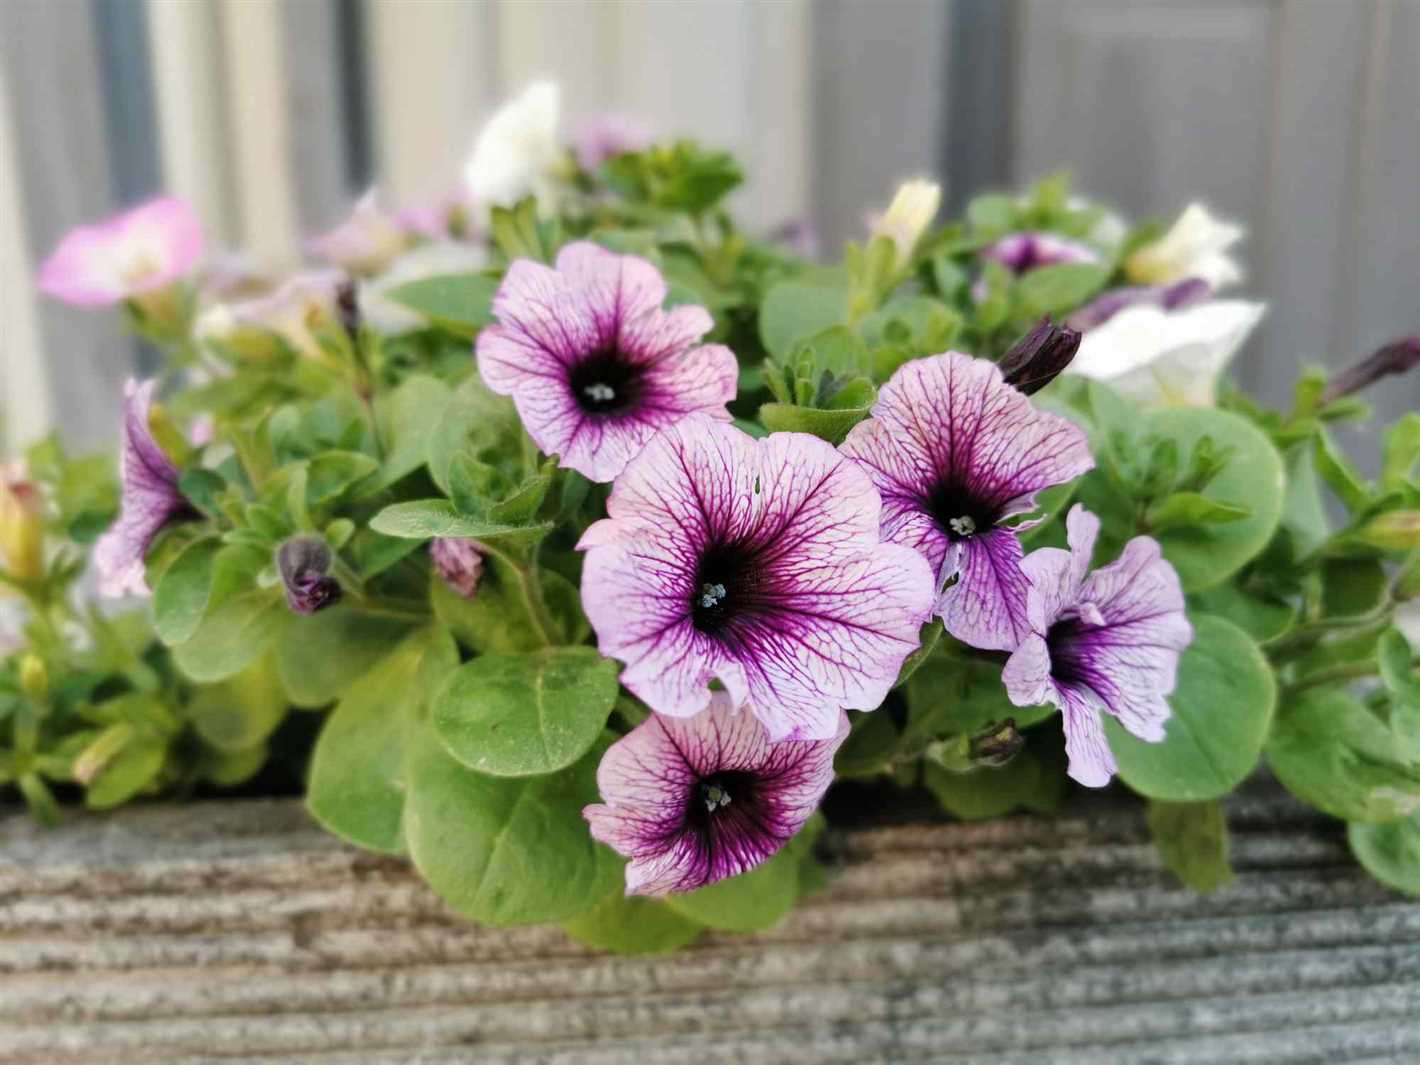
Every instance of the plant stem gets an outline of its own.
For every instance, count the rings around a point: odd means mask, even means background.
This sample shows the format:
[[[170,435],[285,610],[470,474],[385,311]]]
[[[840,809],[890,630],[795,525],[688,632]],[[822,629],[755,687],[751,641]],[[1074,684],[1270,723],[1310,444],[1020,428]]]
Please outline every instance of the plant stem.
[[[1364,678],[1378,675],[1377,663],[1370,661],[1341,664],[1309,675],[1283,688],[1282,694],[1284,698],[1296,695],[1308,690],[1337,682]]]

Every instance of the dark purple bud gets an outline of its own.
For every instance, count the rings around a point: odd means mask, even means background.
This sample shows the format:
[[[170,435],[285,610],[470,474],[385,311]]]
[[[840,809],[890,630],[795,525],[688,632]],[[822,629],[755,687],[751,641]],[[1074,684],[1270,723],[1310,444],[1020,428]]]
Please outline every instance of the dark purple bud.
[[[468,600],[473,600],[479,585],[484,566],[484,561],[475,541],[462,538],[437,538],[432,541],[430,549],[434,568],[441,578],[455,593]]]
[[[335,302],[340,323],[353,343],[358,337],[361,321],[358,302],[358,294],[355,282],[351,278],[346,278],[336,287]]]
[[[1005,381],[1023,393],[1029,395],[1041,390],[1063,371],[1074,357],[1081,343],[1081,333],[1067,326],[1054,325],[1047,315],[1002,357],[999,365]]]
[[[278,550],[277,562],[289,607],[295,613],[309,615],[335,603],[341,597],[341,587],[329,573],[333,560],[329,547],[320,537],[301,536],[285,541]]]
[[[971,737],[968,748],[970,761],[977,765],[993,767],[1003,766],[1012,760],[1024,746],[1025,740],[1017,728],[1013,719],[1009,718],[1002,722],[992,725]]]
[[[1323,407],[1369,386],[1384,376],[1404,374],[1420,365],[1420,335],[1398,339],[1382,347],[1371,355],[1342,370],[1332,377],[1321,397],[1319,404]]]

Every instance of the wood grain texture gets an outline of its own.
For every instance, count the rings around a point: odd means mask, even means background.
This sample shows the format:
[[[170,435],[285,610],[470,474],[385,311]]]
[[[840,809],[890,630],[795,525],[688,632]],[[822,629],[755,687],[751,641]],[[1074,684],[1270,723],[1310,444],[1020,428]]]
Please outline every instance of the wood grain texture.
[[[1414,1061],[1420,1049],[1420,904],[1387,893],[1353,866],[1336,826],[1283,799],[1262,794],[1231,805],[1237,882],[1206,900],[1193,897],[1159,869],[1137,809],[1097,804],[1062,819],[862,829],[832,837],[838,867],[830,885],[774,931],[753,937],[708,934],[691,950],[657,959],[607,957],[573,943],[554,928],[483,930],[452,917],[401,862],[357,853],[322,833],[293,802],[249,802],[135,810],[42,833],[19,815],[0,822],[0,1062],[151,1061],[601,1063],[841,1062],[1060,1063],[1312,1063]]]

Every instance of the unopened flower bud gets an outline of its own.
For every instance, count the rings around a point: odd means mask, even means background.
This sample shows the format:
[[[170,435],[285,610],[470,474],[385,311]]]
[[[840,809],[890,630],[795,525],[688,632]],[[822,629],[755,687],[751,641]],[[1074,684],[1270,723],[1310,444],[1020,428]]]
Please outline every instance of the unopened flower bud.
[[[17,464],[7,468],[0,468],[0,563],[11,578],[23,582],[35,582],[43,576],[43,512],[41,496],[37,488],[27,480],[23,466]]]
[[[1382,347],[1371,355],[1337,373],[1330,381],[1320,399],[1320,405],[1324,406],[1366,388],[1384,376],[1404,374],[1420,365],[1420,335],[1398,339]]]
[[[19,668],[19,681],[21,690],[33,703],[44,704],[49,698],[49,675],[43,660],[33,653],[26,653],[21,660]]]
[[[480,582],[484,567],[483,557],[473,540],[461,538],[437,538],[432,541],[430,551],[435,570],[450,589],[465,599],[473,600]]]
[[[1037,392],[1054,380],[1071,362],[1078,350],[1082,339],[1080,332],[1067,326],[1055,325],[1047,315],[1003,356],[999,364],[1005,382],[1027,395]]]
[[[990,726],[972,736],[969,745],[970,760],[977,765],[996,767],[1005,765],[1013,759],[1024,746],[1025,740],[1017,728],[1013,719],[1008,718],[1004,721]]]
[[[298,536],[284,542],[278,550],[277,562],[289,607],[295,613],[309,615],[335,603],[341,596],[340,584],[328,574],[334,559],[325,540],[311,536]]]
[[[348,278],[339,283],[336,289],[335,299],[338,318],[347,335],[355,342],[358,338],[361,321],[357,287],[354,281]]]
[[[896,265],[899,270],[907,265],[918,243],[930,225],[940,206],[942,188],[937,183],[924,180],[913,180],[901,184],[885,213],[875,221],[872,227],[872,237],[887,237],[896,247]]]

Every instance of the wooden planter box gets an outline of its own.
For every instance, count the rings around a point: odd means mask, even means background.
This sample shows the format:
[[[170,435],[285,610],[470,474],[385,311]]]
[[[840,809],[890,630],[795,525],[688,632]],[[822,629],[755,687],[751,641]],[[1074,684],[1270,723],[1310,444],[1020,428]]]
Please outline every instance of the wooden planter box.
[[[831,885],[772,932],[751,937],[712,934],[684,953],[654,958],[613,958],[579,946],[553,928],[490,930],[454,918],[400,861],[368,856],[341,845],[314,825],[295,802],[269,800],[135,809],[42,832],[19,814],[0,821],[0,1061],[8,1063],[145,1063],[162,1060],[339,1063],[544,1063],[548,1065],[944,1062],[963,1065],[1255,1062],[1259,1063],[1420,1062],[1420,904],[1388,893],[1354,867],[1337,826],[1270,792],[1233,801],[1235,883],[1204,900],[1179,887],[1158,865],[1137,808],[1099,802],[1055,820],[1022,818],[979,825],[909,825],[838,833],[842,864]]]

